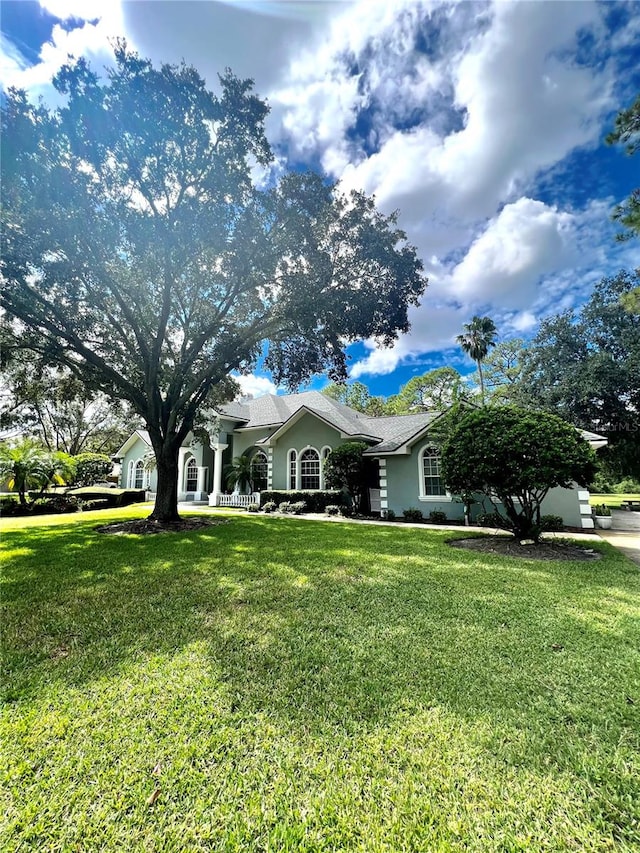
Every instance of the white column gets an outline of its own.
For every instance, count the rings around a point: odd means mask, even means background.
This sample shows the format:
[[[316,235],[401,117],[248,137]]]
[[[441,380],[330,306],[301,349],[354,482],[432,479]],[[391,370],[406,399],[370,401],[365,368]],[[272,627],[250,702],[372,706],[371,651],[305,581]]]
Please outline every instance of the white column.
[[[197,491],[201,493],[205,491],[205,484],[207,469],[206,467],[198,467],[197,482]]]
[[[228,444],[215,443],[211,445],[214,452],[214,477],[213,490],[209,497],[209,506],[217,506],[217,498],[222,490],[222,458],[223,452],[228,446]]]
[[[186,447],[179,448],[178,467],[178,482],[177,486],[178,494],[178,500],[184,500],[184,494],[185,496],[184,488],[185,484],[184,480],[185,458],[190,449]]]

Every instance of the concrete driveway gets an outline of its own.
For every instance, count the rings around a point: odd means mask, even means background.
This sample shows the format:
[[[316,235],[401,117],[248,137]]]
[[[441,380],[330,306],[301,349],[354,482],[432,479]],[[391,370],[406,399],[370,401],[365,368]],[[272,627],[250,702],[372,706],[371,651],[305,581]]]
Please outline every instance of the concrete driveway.
[[[620,549],[627,557],[640,566],[640,513],[613,509],[612,514],[612,528],[608,530],[597,529],[596,531],[602,539]]]

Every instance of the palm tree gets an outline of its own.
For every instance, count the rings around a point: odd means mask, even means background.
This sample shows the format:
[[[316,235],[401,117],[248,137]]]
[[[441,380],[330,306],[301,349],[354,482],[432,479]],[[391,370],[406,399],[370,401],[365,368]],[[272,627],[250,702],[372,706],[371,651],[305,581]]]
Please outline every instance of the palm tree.
[[[232,463],[227,466],[225,470],[225,478],[228,487],[243,491],[248,487],[253,492],[253,481],[254,477],[253,462],[252,458],[250,454],[244,454],[233,459]]]
[[[13,447],[3,444],[0,448],[0,478],[7,481],[8,488],[18,492],[19,500],[22,505],[26,505],[26,492],[31,488],[41,488],[47,484],[49,478],[50,462],[49,455],[35,442],[30,439],[25,439]]]
[[[480,380],[482,405],[484,406],[485,399],[484,388],[484,382],[481,364],[486,357],[490,348],[496,345],[495,338],[497,334],[496,326],[490,317],[482,317],[474,316],[470,323],[463,325],[464,333],[457,336],[456,340],[466,354],[467,354],[477,363]]]

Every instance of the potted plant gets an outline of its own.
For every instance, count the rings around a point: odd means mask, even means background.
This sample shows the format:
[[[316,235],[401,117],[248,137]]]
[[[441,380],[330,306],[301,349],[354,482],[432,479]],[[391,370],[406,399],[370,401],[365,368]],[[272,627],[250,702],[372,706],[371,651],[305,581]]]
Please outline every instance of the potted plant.
[[[602,529],[610,529],[612,524],[611,511],[609,507],[603,504],[595,505],[594,512],[596,525]]]

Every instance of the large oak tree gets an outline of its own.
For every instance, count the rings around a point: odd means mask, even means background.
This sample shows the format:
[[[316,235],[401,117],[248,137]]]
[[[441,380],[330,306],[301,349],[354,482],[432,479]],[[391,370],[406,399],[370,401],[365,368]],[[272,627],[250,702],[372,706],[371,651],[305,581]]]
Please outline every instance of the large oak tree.
[[[3,237],[2,256],[2,303],[23,345],[65,366],[91,388],[129,402],[149,430],[157,465],[158,491],[152,518],[161,522],[177,519],[177,452],[203,407],[210,407],[234,393],[230,372],[250,370],[263,351],[276,380],[293,387],[321,370],[337,381],[346,377],[344,344],[370,335],[387,345],[408,328],[407,304],[416,304],[426,284],[420,261],[391,216],[379,214],[372,199],[355,192],[347,196],[315,174],[290,173],[263,189],[253,176],[267,173],[273,158],[263,130],[268,107],[252,91],[252,82],[239,80],[228,71],[220,79],[219,94],[210,92],[196,70],[185,65],[154,67],[119,43],[114,67],[102,81],[82,59],[62,69],[54,82],[64,104],[53,110],[31,104],[23,92],[10,91],[3,107],[2,130]]]

